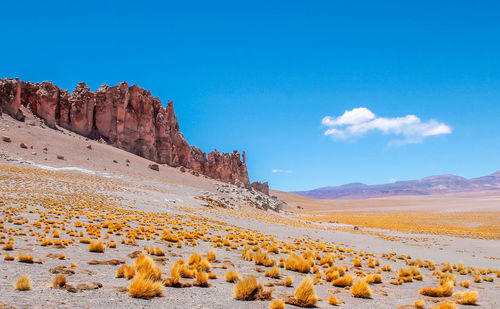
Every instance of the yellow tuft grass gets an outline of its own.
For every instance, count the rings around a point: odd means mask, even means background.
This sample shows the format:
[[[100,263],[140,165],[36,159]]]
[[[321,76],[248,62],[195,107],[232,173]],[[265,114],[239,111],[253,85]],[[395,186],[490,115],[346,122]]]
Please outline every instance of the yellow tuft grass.
[[[268,277],[278,279],[280,278],[280,271],[278,267],[274,266],[273,266],[271,270],[269,270],[265,271],[265,276]]]
[[[100,241],[92,241],[89,246],[88,250],[90,251],[88,252],[104,253],[105,251],[105,247],[102,241],[98,240]]]
[[[269,309],[285,309],[285,303],[281,300],[275,300],[270,304]]]
[[[309,262],[300,256],[295,253],[292,253],[285,261],[285,269],[290,270],[297,271],[302,273],[306,273],[310,272],[311,268],[311,266]]]
[[[452,282],[451,280],[446,282],[442,285],[436,288],[424,288],[419,291],[419,293],[426,296],[437,297],[448,297],[452,295],[454,286],[453,281]]]
[[[17,289],[15,290],[23,291],[30,290],[32,286],[30,276],[26,274],[18,278],[14,285],[14,287]]]
[[[233,295],[234,299],[241,300],[255,300],[260,290],[262,290],[262,286],[258,283],[256,277],[247,277],[238,281],[235,285],[233,291]]]
[[[15,257],[9,254],[5,254],[4,256],[4,260],[9,261],[15,260]]]
[[[354,297],[359,298],[371,298],[372,292],[368,284],[364,278],[356,281],[351,288],[351,293]]]
[[[213,249],[207,253],[206,258],[209,262],[215,262],[216,260],[216,251]]]
[[[196,282],[193,284],[200,287],[209,287],[210,285],[208,282],[208,275],[206,272],[202,271],[196,273]]]
[[[285,280],[283,281],[285,282],[283,282],[286,287],[291,287],[293,284],[293,277],[289,276],[286,276]]]
[[[467,291],[463,292],[458,292],[453,295],[461,298],[457,303],[464,305],[475,305],[478,299],[478,292],[476,291]]]
[[[54,278],[52,282],[51,287],[55,289],[63,288],[66,284],[67,280],[65,276],[66,275],[60,274]]]
[[[137,273],[134,277],[129,287],[129,292],[128,290],[129,295],[135,298],[150,299],[156,297],[162,296],[163,292],[162,291],[162,281],[155,281],[150,278],[144,273]]]
[[[225,273],[225,280],[228,282],[234,282],[232,283],[239,281],[241,279],[237,271],[233,270],[231,270]]]
[[[424,308],[425,304],[425,301],[423,299],[419,299],[421,300],[418,300],[414,302],[414,306],[418,309],[420,309]]]
[[[334,296],[330,296],[328,299],[328,303],[331,305],[338,306],[341,302],[338,298]]]
[[[354,280],[354,275],[350,274],[348,274],[344,276],[332,281],[332,285],[334,286],[341,287],[346,287],[351,286]]]
[[[381,275],[377,274],[370,274],[366,276],[365,279],[368,284],[377,283],[382,283],[382,279]]]
[[[198,253],[194,253],[188,260],[188,265],[191,265],[200,263],[202,259],[202,256]]]
[[[142,253],[136,260],[134,263],[135,269],[137,272],[137,274],[141,274],[148,278],[152,280],[160,280],[162,272],[160,268],[156,267],[154,262],[152,258],[149,256]]]
[[[362,267],[362,263],[360,259],[358,258],[357,258],[353,260],[353,266],[356,267]]]
[[[469,288],[470,284],[470,281],[468,280],[467,280],[460,282],[459,285],[465,288]]]
[[[433,309],[457,309],[457,307],[455,303],[451,302],[442,302],[444,303],[440,303],[439,306],[435,306],[431,308]]]
[[[31,255],[27,255],[23,254],[20,253],[18,256],[18,261],[24,263],[30,263],[30,264],[34,262],[33,259],[35,258]]]
[[[196,274],[196,270],[193,268],[186,266],[188,265],[182,264],[181,264],[179,268],[179,273],[182,278],[195,278]]]
[[[315,291],[313,279],[308,276],[301,281],[299,286],[295,292],[295,297],[293,298],[287,299],[286,303],[301,307],[314,307],[319,299]]]

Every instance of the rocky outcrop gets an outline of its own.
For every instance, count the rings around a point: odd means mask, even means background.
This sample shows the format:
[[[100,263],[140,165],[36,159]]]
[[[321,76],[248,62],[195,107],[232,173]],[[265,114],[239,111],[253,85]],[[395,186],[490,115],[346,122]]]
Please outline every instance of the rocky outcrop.
[[[252,188],[263,193],[267,195],[269,195],[269,187],[268,182],[260,183],[262,182],[252,182],[251,185]]]
[[[245,160],[245,152],[241,157],[239,152],[223,153],[215,150],[208,155],[196,147],[190,146],[180,131],[178,122],[174,112],[172,101],[168,101],[165,109],[159,99],[152,96],[150,92],[135,85],[129,86],[125,81],[113,87],[104,85],[94,92],[84,83],[79,83],[71,94],[47,81],[42,83],[23,82],[18,79],[0,79],[0,115],[2,111],[19,120],[24,120],[22,108],[26,108],[46,122],[47,126],[54,128],[58,126],[93,139],[103,139],[114,146],[158,163],[185,167],[192,171],[221,181],[248,187],[250,186]]]

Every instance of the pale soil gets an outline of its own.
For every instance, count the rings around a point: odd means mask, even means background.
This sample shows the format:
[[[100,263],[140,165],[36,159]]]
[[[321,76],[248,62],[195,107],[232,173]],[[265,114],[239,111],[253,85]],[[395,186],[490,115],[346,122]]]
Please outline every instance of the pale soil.
[[[126,255],[147,246],[162,247],[166,253],[165,265],[157,264],[163,271],[163,279],[170,276],[169,270],[174,261],[182,258],[186,261],[193,252],[206,253],[211,249],[212,243],[199,240],[196,246],[185,245],[181,248],[168,247],[166,240],[137,240],[137,246],[121,244],[122,236],[110,235],[117,243],[117,249],[107,248],[105,253],[88,253],[88,245],[76,243],[61,249],[52,246],[42,247],[36,236],[30,236],[28,229],[38,218],[40,214],[28,210],[43,210],[45,198],[63,199],[69,198],[76,203],[79,197],[65,195],[75,193],[97,197],[97,202],[112,208],[171,215],[188,223],[200,228],[205,226],[212,236],[228,234],[224,228],[261,233],[267,238],[275,236],[274,241],[292,242],[296,238],[316,244],[321,242],[376,254],[381,266],[391,265],[393,272],[382,272],[383,284],[372,285],[373,299],[353,298],[347,290],[322,283],[315,286],[320,300],[316,306],[323,308],[333,307],[326,302],[332,290],[341,290],[336,296],[344,302],[340,308],[395,308],[411,304],[418,299],[432,299],[418,294],[420,288],[439,285],[439,281],[426,269],[421,268],[425,279],[397,286],[388,283],[396,278],[398,268],[407,268],[403,260],[390,261],[380,257],[382,253],[394,252],[437,262],[463,263],[473,267],[500,269],[500,260],[488,257],[500,257],[500,246],[497,240],[487,240],[451,237],[439,235],[417,235],[383,230],[383,235],[397,237],[390,240],[378,234],[328,229],[339,225],[327,223],[318,224],[296,219],[297,214],[288,212],[296,209],[296,202],[308,207],[300,197],[296,201],[278,193],[280,197],[291,202],[285,214],[255,210],[241,200],[237,210],[203,208],[200,200],[193,198],[205,191],[216,192],[216,181],[190,175],[166,166],[160,166],[160,172],[152,171],[147,167],[151,162],[104,144],[86,140],[72,133],[60,132],[50,129],[18,122],[4,116],[0,121],[0,136],[6,135],[13,139],[11,143],[0,142],[0,199],[9,203],[1,207],[2,219],[6,219],[6,207],[27,207],[15,217],[29,218],[29,224],[16,225],[5,220],[3,234],[21,229],[29,234],[15,236],[15,246],[13,251],[0,250],[0,301],[21,308],[47,307],[96,308],[150,307],[183,308],[268,308],[270,301],[235,301],[231,295],[234,284],[225,282],[223,276],[226,270],[219,268],[212,269],[219,279],[210,280],[210,288],[163,288],[164,296],[146,300],[133,298],[115,288],[127,288],[130,282],[123,278],[115,278],[115,271],[120,266],[88,265],[89,260],[123,259],[129,264],[134,261]],[[76,293],[53,289],[47,286],[54,276],[48,269],[62,265],[69,266],[73,261],[78,264],[78,273],[67,277],[70,284],[82,281],[95,281],[104,284],[101,289]],[[218,262],[214,262],[211,266],[229,265],[229,269],[235,268],[240,274],[253,274],[263,283],[272,281],[254,268],[269,269],[241,259],[241,246],[236,249],[216,248]],[[472,283],[472,275],[457,275],[457,282],[471,279],[471,289],[479,292],[479,303],[482,308],[499,308],[500,279],[495,276],[494,282]],[[297,272],[281,269],[282,280],[286,274],[294,276],[294,285],[290,288],[276,286],[272,298],[283,299],[294,292],[304,275]],[[28,264],[2,259],[5,254],[17,256],[21,252],[44,260],[44,264]],[[18,292],[12,286],[16,278],[26,273],[32,277],[33,290]],[[345,253],[345,260],[336,260],[336,265],[349,266],[351,274],[356,270],[352,266],[353,255]],[[73,217],[65,224],[68,229],[76,221],[90,222],[83,212],[80,220]],[[375,202],[392,207],[403,207],[398,200],[393,204],[388,200]],[[420,200],[409,198],[406,205],[419,208]],[[50,253],[67,255],[65,260],[48,257]],[[287,253],[270,254],[271,258],[288,257]],[[354,203],[357,210],[375,207]],[[331,204],[309,200],[311,206]],[[19,143],[25,143],[34,149],[20,149]],[[339,208],[349,209],[349,202],[341,202]],[[360,269],[367,273],[375,271],[365,266]],[[71,238],[62,231],[62,240]],[[56,155],[63,155],[66,160],[57,160]],[[427,300],[426,309],[434,304]],[[454,291],[466,290],[457,286]],[[42,151],[44,147],[48,148],[47,154]],[[92,144],[92,151],[85,147]],[[184,283],[193,279],[182,279]]]

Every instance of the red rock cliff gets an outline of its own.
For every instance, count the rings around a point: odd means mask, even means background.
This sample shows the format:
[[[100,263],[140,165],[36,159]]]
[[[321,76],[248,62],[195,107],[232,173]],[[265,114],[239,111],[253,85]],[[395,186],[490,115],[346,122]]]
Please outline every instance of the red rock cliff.
[[[216,149],[207,155],[198,148],[189,145],[180,131],[178,122],[174,112],[172,100],[168,102],[164,109],[159,99],[152,96],[150,92],[135,85],[129,86],[125,81],[113,87],[103,85],[93,93],[85,83],[79,83],[71,94],[47,81],[42,83],[23,82],[16,79],[0,79],[0,115],[2,110],[16,119],[24,120],[21,106],[25,107],[44,120],[48,126],[55,128],[56,125],[93,139],[102,138],[114,146],[156,162],[173,166],[182,166],[209,177],[229,183],[244,185],[248,187],[250,183],[245,162],[245,152],[241,160],[238,150],[231,153],[219,153]]]

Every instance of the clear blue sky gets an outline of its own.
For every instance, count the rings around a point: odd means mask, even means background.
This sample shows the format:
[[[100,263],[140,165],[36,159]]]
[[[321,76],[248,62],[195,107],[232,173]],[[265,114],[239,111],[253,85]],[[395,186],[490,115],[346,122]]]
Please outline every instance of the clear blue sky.
[[[0,63],[0,77],[19,77],[24,80],[39,82],[49,80],[71,92],[79,81],[84,81],[94,90],[104,83],[112,85],[124,80],[150,90],[164,102],[172,99],[183,132],[189,142],[208,152],[215,148],[225,151],[246,150],[249,173],[252,180],[268,180],[274,189],[297,190],[359,181],[370,184],[448,173],[469,177],[484,175],[500,169],[500,17],[500,1],[354,1],[174,1],[170,2],[126,1],[7,1],[2,3]],[[372,120],[416,115],[423,127],[432,120],[449,128],[451,133],[425,136],[421,127],[385,131],[379,126],[361,134],[348,134],[349,124],[341,125],[337,117],[354,108],[364,108],[374,115]],[[343,135],[324,135],[328,129],[339,129]],[[321,124],[324,116],[330,116],[330,125]]]

